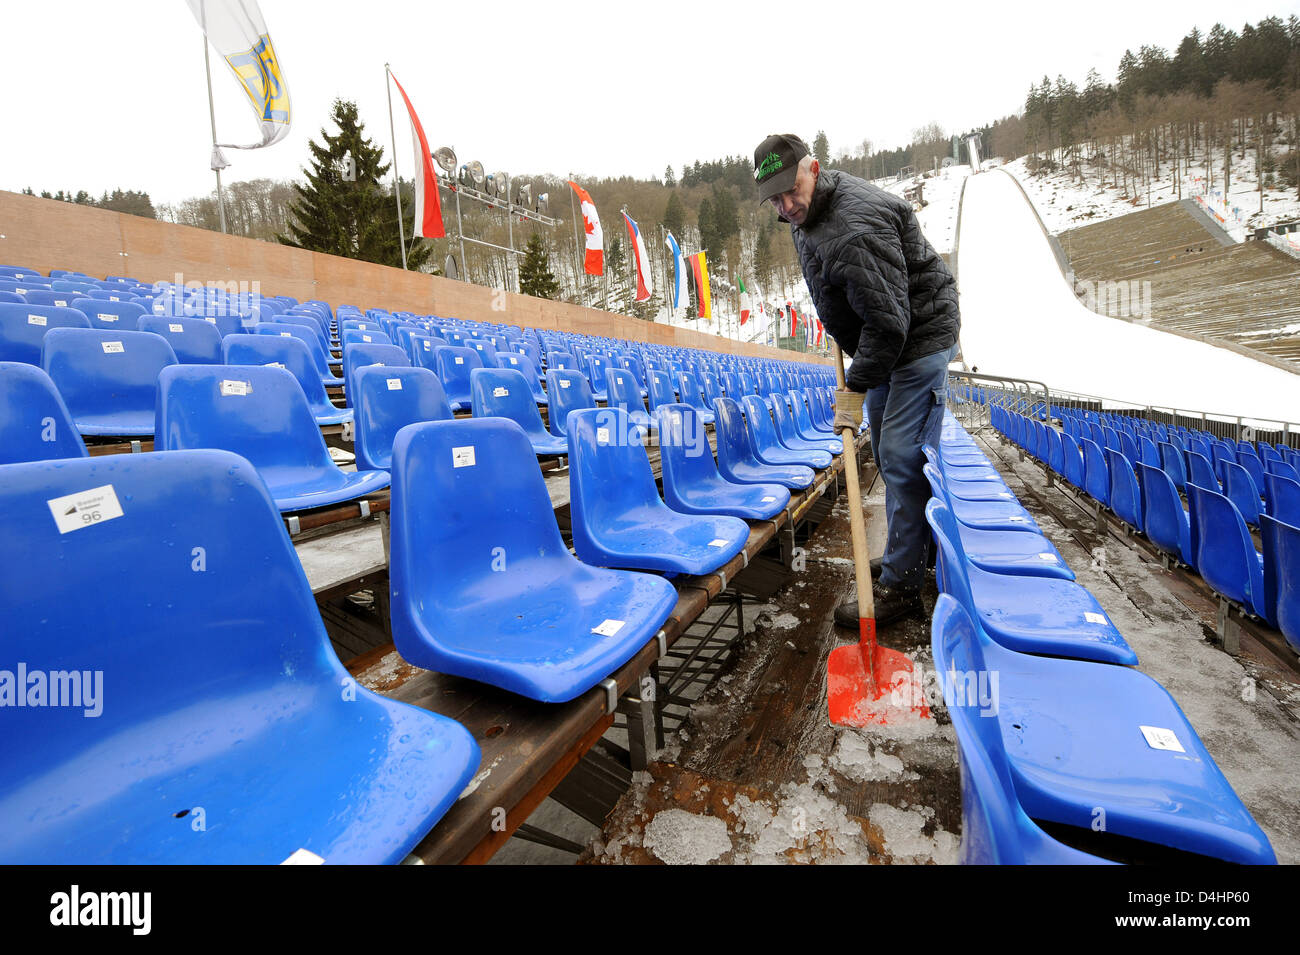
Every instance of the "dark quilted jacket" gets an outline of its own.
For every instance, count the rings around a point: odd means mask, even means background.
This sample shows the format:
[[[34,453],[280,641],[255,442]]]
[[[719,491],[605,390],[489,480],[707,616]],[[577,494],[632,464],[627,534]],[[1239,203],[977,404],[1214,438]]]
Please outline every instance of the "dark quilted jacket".
[[[960,324],[956,284],[949,269],[923,236],[910,203],[865,181],[837,170],[821,169],[804,225],[792,228],[792,236],[818,316],[846,355],[855,355],[846,377],[848,388],[862,392],[887,381],[893,369],[952,346],[957,340]]]

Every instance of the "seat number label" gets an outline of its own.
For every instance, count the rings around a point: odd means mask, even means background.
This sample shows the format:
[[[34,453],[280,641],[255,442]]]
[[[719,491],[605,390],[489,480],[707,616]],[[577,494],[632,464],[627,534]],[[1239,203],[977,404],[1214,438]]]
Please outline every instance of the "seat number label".
[[[251,383],[246,381],[234,380],[222,380],[220,383],[220,394],[223,396],[247,396],[251,391]]]
[[[1171,729],[1140,725],[1140,729],[1149,746],[1154,749],[1184,753],[1185,749],[1178,739],[1175,733]]]
[[[455,364],[460,365],[464,365],[464,360],[463,356],[455,356]]]
[[[124,353],[124,347],[122,342],[118,341],[106,341],[101,343],[103,352],[107,354],[117,354]]]
[[[603,636],[613,636],[617,634],[625,624],[623,620],[606,619],[599,625],[593,628],[591,632]]]
[[[475,446],[453,447],[453,468],[470,467],[475,466]]]
[[[713,547],[724,547],[728,545],[728,541],[721,539],[715,539],[710,541],[708,546]]]
[[[499,386],[493,390],[493,396],[499,398],[508,396],[509,393],[507,388]]]
[[[386,380],[388,390],[402,390],[402,382],[400,378],[390,378]]]
[[[1103,615],[1093,612],[1085,612],[1084,617],[1087,622],[1100,625],[1105,625],[1107,621]]]
[[[168,327],[170,332],[175,333],[183,333],[183,325],[179,323],[169,323]]]
[[[29,314],[27,320],[29,325],[43,326],[47,326],[47,318],[42,315]]]
[[[570,387],[570,381],[567,379],[559,379],[559,383],[560,387],[566,389]]]
[[[102,321],[107,322],[114,322],[118,321],[119,317],[118,315],[106,313],[98,313],[97,318]]]
[[[48,504],[59,532],[63,534],[109,520],[123,516],[123,511],[112,484],[48,500]]]

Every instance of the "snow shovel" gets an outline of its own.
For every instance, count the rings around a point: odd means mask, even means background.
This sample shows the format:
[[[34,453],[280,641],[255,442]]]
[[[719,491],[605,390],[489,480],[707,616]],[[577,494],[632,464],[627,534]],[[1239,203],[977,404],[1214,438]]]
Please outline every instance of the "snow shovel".
[[[844,445],[845,471],[857,589],[860,640],[856,645],[839,646],[830,652],[828,663],[828,705],[830,721],[836,725],[860,727],[896,722],[903,718],[929,718],[929,711],[919,687],[913,686],[913,663],[904,653],[878,646],[870,566],[860,488],[856,447],[856,434],[848,427],[841,434]],[[842,357],[838,345],[833,345],[833,355],[838,389],[846,388]]]

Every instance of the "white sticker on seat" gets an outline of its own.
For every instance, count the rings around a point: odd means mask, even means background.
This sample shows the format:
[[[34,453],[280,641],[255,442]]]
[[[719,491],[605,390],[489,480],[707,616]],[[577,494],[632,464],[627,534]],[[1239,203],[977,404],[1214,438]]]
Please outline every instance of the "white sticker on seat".
[[[400,378],[390,378],[386,380],[388,390],[402,390],[402,382]]]
[[[223,380],[219,382],[220,394],[223,396],[245,396],[251,392],[251,383],[247,381],[233,380]]]
[[[281,865],[319,865],[324,864],[325,860],[317,854],[303,848],[299,848],[281,863]]]
[[[764,496],[761,500],[762,503],[768,503],[773,502],[777,499],[773,496]]]
[[[597,444],[609,444],[609,428],[598,428],[596,434]]]
[[[119,320],[119,316],[107,313],[97,313],[97,318],[102,321],[107,322],[115,322]]]
[[[1154,749],[1184,753],[1185,749],[1178,739],[1175,733],[1171,729],[1140,725],[1140,729],[1149,746]]]
[[[715,547],[723,547],[727,546],[729,542],[723,539],[715,539],[710,541],[708,546]]]
[[[57,306],[66,307],[68,303],[66,300],[55,299],[55,305]]]
[[[502,386],[499,386],[493,389],[493,396],[498,398],[505,397],[509,395],[508,389]]]
[[[1052,553],[1043,552],[1038,554],[1039,560],[1050,561],[1056,561],[1056,555]]]
[[[286,367],[283,363],[274,361],[266,363],[264,367],[272,367],[282,369],[286,369]]]
[[[179,323],[169,323],[168,327],[170,332],[177,333],[183,333],[183,325]]]
[[[47,503],[55,520],[58,530],[62,534],[123,516],[123,511],[112,485],[107,485],[49,500]]]
[[[211,324],[217,324],[215,317],[209,316],[205,316],[205,320]]]
[[[463,356],[455,356],[455,364],[460,365],[464,365],[464,360]]]
[[[610,619],[606,619],[599,625],[590,632],[604,636],[613,636],[617,634],[621,628],[625,625],[625,621]]]
[[[1084,617],[1087,622],[1101,625],[1105,625],[1107,621],[1104,615],[1093,612],[1085,612]]]
[[[426,340],[421,343],[426,351],[431,349],[431,341]]]
[[[109,300],[112,301],[116,302],[121,300],[116,296],[109,295]]]
[[[567,379],[559,379],[559,383],[560,387],[566,389],[570,387],[570,381]]]
[[[368,335],[362,335],[362,340],[367,343],[372,343],[373,339]]]
[[[42,315],[29,314],[27,320],[29,325],[43,326],[47,326],[47,318]]]
[[[475,446],[453,447],[453,467],[455,468],[475,466]]]
[[[293,337],[291,333],[285,332],[281,332],[280,334],[279,332],[279,337]]]
[[[124,353],[124,347],[122,342],[118,341],[106,341],[101,343],[102,348],[104,353],[109,354],[117,354]]]

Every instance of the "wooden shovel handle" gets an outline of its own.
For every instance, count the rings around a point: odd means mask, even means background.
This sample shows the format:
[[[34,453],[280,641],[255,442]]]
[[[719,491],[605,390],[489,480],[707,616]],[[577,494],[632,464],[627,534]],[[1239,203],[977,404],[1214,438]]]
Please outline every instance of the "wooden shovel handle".
[[[860,620],[874,620],[874,605],[869,556],[860,488],[857,454],[856,435],[851,428],[844,428],[841,433],[844,446],[845,474],[849,507],[852,546],[854,559]],[[846,384],[841,351],[837,343],[832,343],[832,351],[838,390],[846,390]]]

